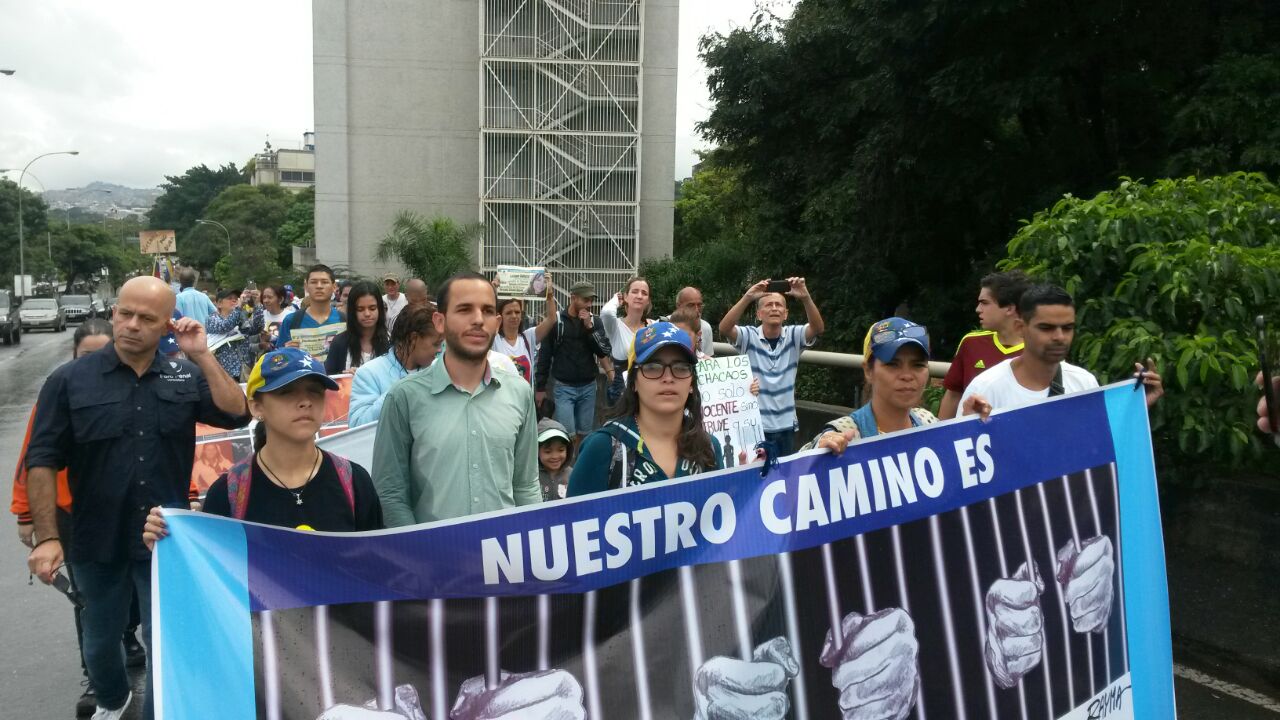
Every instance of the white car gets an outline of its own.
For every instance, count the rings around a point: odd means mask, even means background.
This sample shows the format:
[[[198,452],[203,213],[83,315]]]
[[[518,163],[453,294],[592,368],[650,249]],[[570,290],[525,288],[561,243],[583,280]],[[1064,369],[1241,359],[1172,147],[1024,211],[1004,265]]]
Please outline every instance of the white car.
[[[56,332],[65,331],[67,323],[65,314],[57,299],[51,298],[29,298],[18,308],[22,326],[26,329],[46,328]]]

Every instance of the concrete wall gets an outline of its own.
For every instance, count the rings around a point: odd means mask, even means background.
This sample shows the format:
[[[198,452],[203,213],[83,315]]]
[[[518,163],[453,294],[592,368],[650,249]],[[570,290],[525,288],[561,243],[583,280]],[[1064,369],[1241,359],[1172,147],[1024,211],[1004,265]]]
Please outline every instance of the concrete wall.
[[[639,254],[641,259],[671,255],[673,242],[676,108],[678,68],[679,0],[644,0],[643,54],[641,88],[641,123],[642,139]]]
[[[439,212],[466,224],[479,220],[479,0],[313,0],[314,70],[316,138],[316,236],[318,260],[372,275],[389,268],[373,259],[376,244],[388,232],[398,210],[411,209],[430,216]],[[678,18],[678,0],[645,0],[644,133],[641,205],[641,257],[670,253],[673,218],[674,138]]]
[[[410,209],[429,215],[443,213],[462,222],[476,222],[478,211],[478,8],[475,0],[313,0],[314,33],[317,197],[316,208],[317,251],[321,261],[348,265],[356,272],[373,275],[385,268],[372,258],[378,241],[389,231],[397,211]]]

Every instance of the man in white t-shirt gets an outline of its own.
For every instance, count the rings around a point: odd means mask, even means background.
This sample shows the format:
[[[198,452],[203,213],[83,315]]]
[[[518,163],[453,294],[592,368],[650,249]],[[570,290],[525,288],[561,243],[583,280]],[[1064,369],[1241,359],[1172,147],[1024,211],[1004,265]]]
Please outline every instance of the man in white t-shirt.
[[[407,305],[407,298],[400,291],[399,277],[393,273],[387,273],[383,278],[384,294],[383,298],[386,308],[386,325],[389,333],[393,329],[395,320],[399,314]]]
[[[1040,283],[1031,287],[1024,292],[1018,304],[1025,347],[1021,356],[1000,363],[974,378],[963,394],[960,405],[965,415],[978,413],[985,418],[993,410],[1021,407],[1052,396],[1078,392],[1098,387],[1098,381],[1089,371],[1066,362],[1074,336],[1076,315],[1073,298],[1062,288]],[[1146,367],[1135,363],[1135,377],[1140,378],[1145,390],[1148,408],[1163,394],[1162,380],[1149,358]]]
[[[754,375],[759,381],[759,401],[762,424],[766,440],[772,443],[780,456],[790,455],[794,449],[794,436],[798,423],[795,405],[795,386],[800,355],[806,347],[811,347],[824,330],[824,321],[809,292],[804,277],[794,277],[784,281],[762,280],[752,285],[743,296],[726,314],[719,324],[720,332],[741,352],[747,355]],[[798,299],[805,308],[807,323],[803,325],[784,325],[788,315],[787,296]],[[742,315],[754,301],[760,326],[736,325]],[[787,288],[785,292],[768,290],[771,284],[780,289]]]

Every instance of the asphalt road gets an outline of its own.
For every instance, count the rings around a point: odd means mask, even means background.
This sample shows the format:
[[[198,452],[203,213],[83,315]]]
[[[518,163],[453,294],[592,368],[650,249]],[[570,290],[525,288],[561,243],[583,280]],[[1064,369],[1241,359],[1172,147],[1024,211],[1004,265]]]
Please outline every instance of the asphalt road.
[[[0,623],[4,661],[0,673],[0,719],[71,718],[81,690],[81,675],[70,604],[58,593],[37,583],[29,586],[25,560],[26,548],[17,542],[15,526],[9,521],[5,530],[0,522]],[[24,335],[19,346],[0,346],[0,490],[0,498],[8,509],[11,493],[10,471],[15,467],[30,409],[49,370],[71,358],[71,331],[58,334],[43,332]],[[1180,718],[1187,720],[1274,720],[1280,716],[1280,701],[1214,679],[1211,668],[1179,667],[1174,679]],[[135,703],[128,717],[137,718],[140,703]]]

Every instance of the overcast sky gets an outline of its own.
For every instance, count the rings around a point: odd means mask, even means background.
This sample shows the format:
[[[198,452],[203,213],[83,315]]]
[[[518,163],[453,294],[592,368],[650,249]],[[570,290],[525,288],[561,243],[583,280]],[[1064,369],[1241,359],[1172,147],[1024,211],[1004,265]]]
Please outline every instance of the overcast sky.
[[[276,147],[297,147],[313,122],[311,0],[220,0],[211,4],[168,0],[118,0],[110,3],[81,0],[6,0],[0,25],[0,68],[17,70],[14,76],[0,76],[0,168],[20,168],[42,152],[79,149],[81,155],[44,158],[29,170],[39,181],[27,181],[32,190],[77,187],[99,180],[135,187],[152,187],[196,164],[244,163],[269,137]],[[681,9],[680,70],[676,174],[686,176],[702,143],[693,128],[709,111],[704,70],[695,53],[699,35],[749,24],[756,0],[683,0]]]

